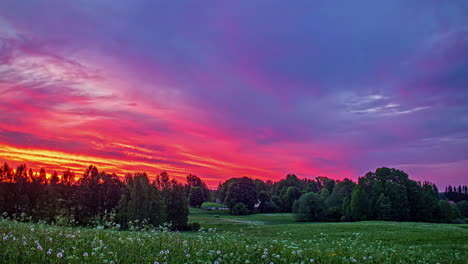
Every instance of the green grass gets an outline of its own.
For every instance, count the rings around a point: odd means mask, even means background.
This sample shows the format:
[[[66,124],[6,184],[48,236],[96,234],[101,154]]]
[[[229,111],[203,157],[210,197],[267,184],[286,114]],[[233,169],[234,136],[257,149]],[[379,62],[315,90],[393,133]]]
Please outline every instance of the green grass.
[[[203,207],[208,207],[212,208],[213,207],[220,208],[224,208],[225,206],[224,204],[212,202],[205,202],[200,206]]]
[[[197,232],[189,232],[179,233],[163,231],[155,232],[136,232],[62,227],[39,224],[20,223],[9,220],[0,220],[0,263],[112,263],[181,263],[247,263],[313,263],[341,263],[465,263],[468,258],[468,232],[467,225],[385,222],[380,221],[348,223],[295,223],[291,214],[260,214],[245,216],[235,216],[224,214],[215,214],[211,211],[196,209],[190,214],[190,222],[200,222],[204,230]],[[62,257],[56,256],[63,250]],[[46,254],[50,248],[52,254]],[[86,252],[88,256],[82,256]]]

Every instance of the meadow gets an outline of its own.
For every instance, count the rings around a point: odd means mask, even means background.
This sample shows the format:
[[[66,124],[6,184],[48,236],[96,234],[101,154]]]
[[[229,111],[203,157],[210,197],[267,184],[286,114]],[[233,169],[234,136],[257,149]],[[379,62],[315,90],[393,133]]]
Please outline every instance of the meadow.
[[[377,221],[346,223],[296,223],[291,214],[257,214],[246,216],[232,216],[223,211],[211,211],[199,209],[191,209],[189,222],[199,222],[203,228],[197,232],[170,232],[165,226],[153,230],[131,231],[122,231],[98,228],[67,227],[34,223],[24,223],[3,218],[0,222],[0,263],[192,263],[208,263],[212,264],[233,263],[468,263],[468,225],[400,222],[383,222]]]

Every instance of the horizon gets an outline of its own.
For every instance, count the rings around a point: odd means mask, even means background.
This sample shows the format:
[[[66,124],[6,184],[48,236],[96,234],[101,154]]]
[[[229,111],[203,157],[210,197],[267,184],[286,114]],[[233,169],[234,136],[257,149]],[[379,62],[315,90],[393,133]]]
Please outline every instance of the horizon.
[[[366,0],[363,4],[298,1],[289,4],[283,1],[211,3],[155,3],[146,0],[123,3],[52,0],[28,3],[6,0],[0,3],[0,160],[14,166],[24,164],[37,171],[43,166],[49,174],[69,168],[78,174],[91,164],[103,171],[123,176],[127,173],[144,172],[154,176],[164,171],[182,183],[188,174],[198,175],[212,188],[232,177],[246,177],[277,181],[294,172],[299,178],[328,177],[337,180],[348,178],[354,180],[382,166],[405,171],[412,180],[433,182],[443,191],[447,185],[468,185],[468,5],[462,1],[427,1],[420,3],[398,0],[387,4]]]

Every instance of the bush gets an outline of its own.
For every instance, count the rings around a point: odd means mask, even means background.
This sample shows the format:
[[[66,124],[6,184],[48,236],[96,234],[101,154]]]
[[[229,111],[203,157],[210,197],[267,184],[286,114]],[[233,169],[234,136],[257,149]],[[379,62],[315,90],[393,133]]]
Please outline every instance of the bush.
[[[189,223],[188,226],[188,230],[191,231],[198,231],[201,227],[199,223],[197,222],[192,222],[194,223]]]
[[[234,215],[247,215],[249,214],[249,210],[247,208],[245,204],[241,203],[237,203],[232,207],[231,212]]]

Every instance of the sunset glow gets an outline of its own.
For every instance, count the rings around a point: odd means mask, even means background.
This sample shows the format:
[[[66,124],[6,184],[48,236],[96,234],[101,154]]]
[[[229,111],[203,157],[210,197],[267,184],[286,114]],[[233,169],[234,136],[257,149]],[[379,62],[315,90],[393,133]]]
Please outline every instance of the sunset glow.
[[[212,188],[228,178],[245,176],[266,180],[277,180],[292,172],[302,178],[325,176],[337,179],[349,178],[354,179],[381,166],[400,168],[417,180],[429,180],[442,187],[449,184],[468,184],[468,27],[467,4],[462,1],[389,1],[385,3],[366,2],[370,12],[350,3],[338,10],[327,1],[267,1],[254,4],[247,1],[212,2],[208,3],[177,1],[166,3],[155,1],[20,1],[6,0],[0,2],[0,161],[14,165],[25,164],[34,169],[45,168],[48,173],[70,169],[80,175],[90,163],[102,170],[123,176],[127,173],[146,172],[152,177],[163,171],[183,182],[188,174],[197,174]]]

